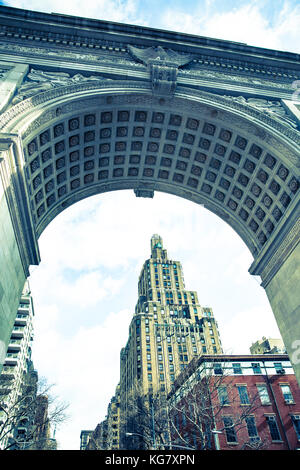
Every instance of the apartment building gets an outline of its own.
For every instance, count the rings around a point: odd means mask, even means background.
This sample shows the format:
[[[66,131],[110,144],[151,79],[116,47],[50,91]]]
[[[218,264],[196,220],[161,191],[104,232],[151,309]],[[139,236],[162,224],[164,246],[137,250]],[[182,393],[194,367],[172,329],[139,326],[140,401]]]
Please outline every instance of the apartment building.
[[[177,446],[196,449],[239,450],[259,449],[268,450],[294,450],[300,448],[300,390],[291,364],[286,354],[259,354],[255,355],[205,355],[192,361],[187,369],[178,377],[168,398],[168,404],[171,431],[170,444],[175,450]]]

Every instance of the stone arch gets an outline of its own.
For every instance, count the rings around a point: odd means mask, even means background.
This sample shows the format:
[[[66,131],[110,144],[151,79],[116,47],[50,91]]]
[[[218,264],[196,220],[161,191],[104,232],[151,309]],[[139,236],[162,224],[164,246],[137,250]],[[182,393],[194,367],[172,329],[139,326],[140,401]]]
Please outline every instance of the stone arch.
[[[27,263],[34,259],[38,262],[38,237],[55,216],[76,201],[97,193],[121,189],[134,189],[136,196],[153,197],[154,191],[163,191],[202,204],[229,224],[242,238],[254,257],[252,273],[261,275],[274,312],[272,300],[276,293],[268,294],[267,287],[276,276],[282,265],[296,246],[299,222],[299,133],[279,120],[246,105],[237,99],[178,86],[175,96],[154,96],[146,84],[135,82],[113,81],[96,82],[64,86],[38,94],[11,107],[0,118],[2,140],[13,142],[10,157],[15,166],[15,178],[22,189],[23,198],[19,225],[24,244],[24,251],[28,250]],[[293,352],[290,337],[294,325],[287,322],[287,328],[281,323],[283,311],[281,298],[277,308],[277,321],[285,341],[289,341],[289,352]],[[283,298],[288,294],[285,287]]]
[[[24,152],[24,167],[34,225],[38,236],[52,219],[62,210],[78,200],[96,193],[117,189],[134,189],[137,195],[152,196],[155,190],[169,192],[205,205],[232,226],[240,235],[254,256],[260,251],[280,222],[286,211],[294,202],[299,188],[298,175],[299,162],[292,137],[297,140],[298,134],[282,126],[277,122],[235,101],[213,95],[182,90],[182,97],[160,98],[148,93],[140,86],[138,91],[131,91],[133,87],[118,83],[118,94],[114,93],[116,86],[99,86],[94,90],[89,86],[83,91],[84,86],[61,87],[59,91],[44,93],[15,107],[15,118],[3,125],[3,132],[20,133]],[[18,108],[23,112],[18,117]],[[281,136],[278,130],[285,131]]]

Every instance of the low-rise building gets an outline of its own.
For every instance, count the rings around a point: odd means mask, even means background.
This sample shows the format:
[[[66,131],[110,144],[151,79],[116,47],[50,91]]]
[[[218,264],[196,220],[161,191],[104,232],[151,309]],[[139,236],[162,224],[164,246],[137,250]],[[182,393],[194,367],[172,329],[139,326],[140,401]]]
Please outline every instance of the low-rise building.
[[[82,430],[80,436],[80,450],[86,450],[89,442],[90,436],[92,435],[93,431],[91,430]]]
[[[300,448],[300,390],[287,354],[266,354],[264,355],[205,355],[194,359],[177,379],[171,392],[168,397],[171,437],[170,447],[177,448],[236,450],[245,449],[292,450]]]
[[[107,419],[105,419],[96,426],[95,430],[91,431],[84,431],[82,432],[90,433],[87,437],[87,442],[85,446],[85,448],[80,449],[83,450],[105,450],[108,448],[107,445],[108,427],[108,423]]]

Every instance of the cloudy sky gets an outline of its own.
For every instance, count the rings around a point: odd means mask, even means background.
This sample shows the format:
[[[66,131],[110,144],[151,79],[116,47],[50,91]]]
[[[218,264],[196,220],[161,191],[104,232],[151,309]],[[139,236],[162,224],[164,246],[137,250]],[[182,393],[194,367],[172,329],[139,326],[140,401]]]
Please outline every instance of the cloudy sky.
[[[92,429],[105,418],[108,405],[119,379],[119,352],[127,342],[128,328],[137,298],[137,284],[139,272],[145,259],[150,256],[150,237],[156,232],[161,235],[171,258],[182,262],[187,290],[197,290],[202,305],[212,307],[219,326],[225,353],[248,353],[250,344],[263,336],[279,338],[279,333],[264,291],[260,286],[260,280],[249,275],[247,271],[252,261],[250,252],[235,232],[226,224],[201,206],[166,194],[156,193],[152,200],[135,197],[133,191],[121,191],[92,197],[76,204],[57,216],[40,237],[41,265],[31,269],[30,281],[36,313],[33,358],[40,375],[56,385],[56,393],[70,404],[70,420],[55,433],[62,449],[78,449],[81,429]],[[236,41],[262,47],[299,52],[300,7],[298,1],[272,0],[247,1],[211,0],[84,0],[84,9],[80,0],[11,0],[3,4],[26,9],[67,14],[140,25]]]

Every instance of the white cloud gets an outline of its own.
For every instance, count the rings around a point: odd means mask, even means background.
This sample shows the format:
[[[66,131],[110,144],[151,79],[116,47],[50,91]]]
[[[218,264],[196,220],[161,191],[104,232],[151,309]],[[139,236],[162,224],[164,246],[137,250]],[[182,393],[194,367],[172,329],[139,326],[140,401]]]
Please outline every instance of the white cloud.
[[[44,326],[44,334],[37,335],[34,344],[35,365],[39,371],[46,371],[49,382],[56,384],[55,393],[70,403],[69,413],[72,417],[57,433],[57,437],[62,443],[64,449],[79,449],[80,430],[86,428],[94,429],[98,422],[104,419],[109,401],[113,395],[119,380],[119,360],[121,347],[125,346],[127,340],[129,324],[132,314],[130,310],[123,310],[119,312],[111,312],[103,323],[88,328],[80,327],[72,337],[66,339],[63,334],[58,333],[55,324]]]
[[[43,0],[42,2],[38,0],[10,0],[6,3],[10,5],[9,6],[41,12],[63,14],[88,18],[95,19],[110,20],[108,21],[143,24],[143,18],[137,16],[137,0],[85,0],[84,4],[79,0],[67,0],[63,1],[57,0]]]
[[[250,354],[250,346],[255,342],[264,336],[270,338],[281,338],[280,333],[276,324],[275,325],[273,314],[270,308],[267,304],[263,305],[257,305],[250,309],[243,309],[235,315],[224,320],[218,322],[224,349],[224,353],[231,354]]]
[[[292,52],[299,52],[299,37],[300,7],[293,5],[289,1],[285,1],[282,8],[277,15],[273,23],[271,23],[269,18],[262,12],[265,2],[251,2],[238,8],[234,8],[231,10],[219,12],[210,8],[210,4],[204,9],[202,4],[195,12],[188,12],[186,9],[182,10],[171,9],[163,11],[161,16],[161,21],[167,29],[203,36],[245,43],[250,45],[272,49],[285,50]],[[274,5],[268,8],[274,9]]]

